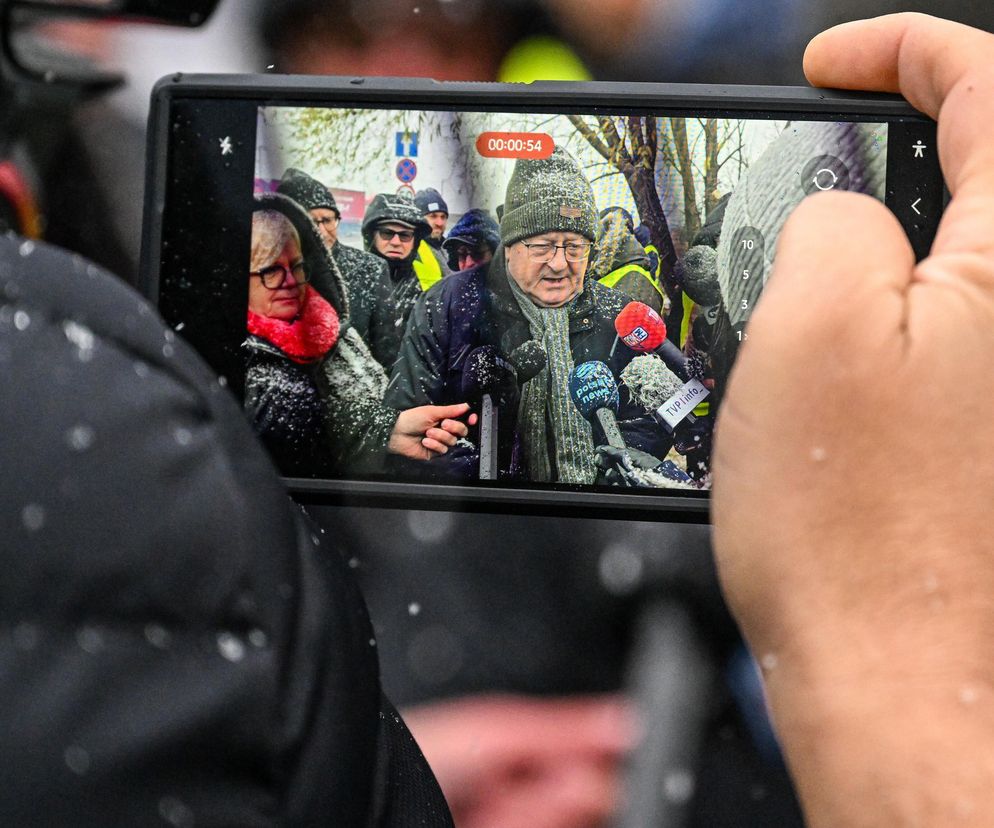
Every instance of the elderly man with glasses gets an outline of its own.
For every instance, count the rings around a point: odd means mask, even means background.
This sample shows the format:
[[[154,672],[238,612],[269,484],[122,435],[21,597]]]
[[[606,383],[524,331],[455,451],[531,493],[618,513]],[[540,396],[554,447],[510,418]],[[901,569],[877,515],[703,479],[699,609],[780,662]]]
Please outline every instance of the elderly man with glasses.
[[[597,447],[607,441],[599,426],[588,422],[573,403],[568,386],[574,367],[591,360],[605,363],[616,381],[635,353],[616,342],[614,320],[629,300],[625,295],[600,285],[587,272],[598,230],[598,214],[591,185],[573,158],[560,147],[548,159],[517,161],[508,185],[500,227],[500,244],[491,261],[446,279],[415,302],[384,402],[397,408],[466,398],[467,389],[487,384],[494,378],[483,376],[495,363],[502,374],[498,423],[497,476],[544,482],[593,483],[598,480]],[[626,445],[663,459],[671,445],[665,434],[630,398],[622,386],[617,417]],[[544,368],[529,378],[505,367],[530,339],[540,344],[545,353]],[[481,347],[496,358],[489,369],[473,355]],[[457,467],[459,475],[476,472],[470,461]]]

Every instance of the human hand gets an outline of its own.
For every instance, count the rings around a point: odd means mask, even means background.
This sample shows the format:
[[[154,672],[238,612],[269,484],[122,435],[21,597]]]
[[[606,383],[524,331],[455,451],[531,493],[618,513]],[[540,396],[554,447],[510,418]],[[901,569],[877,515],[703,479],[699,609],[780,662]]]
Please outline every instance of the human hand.
[[[781,235],[773,273],[749,325],[719,418],[714,469],[713,510],[715,548],[726,595],[763,669],[774,716],[811,825],[989,825],[994,802],[989,780],[994,772],[994,663],[994,543],[990,513],[994,497],[994,371],[994,358],[994,36],[921,15],[903,14],[838,26],[814,39],[805,56],[805,71],[814,85],[898,92],[939,122],[938,152],[952,197],[929,257],[916,266],[910,245],[892,213],[872,198],[844,193],[817,194],[800,204]]]
[[[429,460],[433,455],[444,454],[462,438],[468,434],[467,424],[455,419],[466,415],[470,407],[467,403],[445,406],[422,406],[401,411],[388,442],[388,451],[417,460]],[[468,425],[475,425],[478,416],[474,413],[468,416]]]
[[[404,717],[440,783],[458,828],[586,828],[605,825],[619,803],[619,763],[636,742],[636,725],[630,709],[616,696],[604,696],[575,699],[544,699],[506,695],[489,695],[436,703],[405,710]]]

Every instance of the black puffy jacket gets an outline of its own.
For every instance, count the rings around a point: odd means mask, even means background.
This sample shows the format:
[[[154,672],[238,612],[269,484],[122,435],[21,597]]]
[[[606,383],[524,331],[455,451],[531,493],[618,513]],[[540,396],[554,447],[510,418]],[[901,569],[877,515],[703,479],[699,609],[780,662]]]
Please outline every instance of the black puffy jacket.
[[[193,352],[161,323],[151,307],[118,281],[77,257],[9,237],[0,239],[0,533],[0,722],[5,760],[0,765],[0,824],[23,826],[121,826],[452,825],[439,789],[415,744],[380,690],[376,651],[364,604],[341,557],[307,525],[284,491],[234,400]]]

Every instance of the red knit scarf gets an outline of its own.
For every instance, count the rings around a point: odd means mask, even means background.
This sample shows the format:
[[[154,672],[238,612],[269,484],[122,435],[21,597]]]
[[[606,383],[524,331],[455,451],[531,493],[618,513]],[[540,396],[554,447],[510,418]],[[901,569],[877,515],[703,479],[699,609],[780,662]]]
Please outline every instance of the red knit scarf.
[[[290,323],[257,314],[249,309],[247,320],[247,331],[280,348],[291,360],[300,364],[315,362],[329,352],[337,342],[340,326],[338,314],[328,301],[307,284],[303,300],[303,313]]]

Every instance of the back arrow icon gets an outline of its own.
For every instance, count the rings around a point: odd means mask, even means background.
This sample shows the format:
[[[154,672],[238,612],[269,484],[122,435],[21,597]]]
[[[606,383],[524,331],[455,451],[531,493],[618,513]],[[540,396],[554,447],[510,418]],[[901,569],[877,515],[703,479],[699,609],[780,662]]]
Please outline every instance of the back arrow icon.
[[[911,208],[916,214],[921,215],[921,212],[917,209],[917,205],[919,204],[922,199],[918,198],[916,201],[911,204]]]

